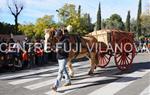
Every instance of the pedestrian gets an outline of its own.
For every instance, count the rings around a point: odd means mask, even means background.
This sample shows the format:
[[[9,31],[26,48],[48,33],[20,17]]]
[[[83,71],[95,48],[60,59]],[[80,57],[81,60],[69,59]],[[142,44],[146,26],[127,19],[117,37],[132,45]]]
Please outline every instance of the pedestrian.
[[[28,57],[29,53],[28,51],[29,49],[29,39],[26,37],[23,42],[23,47],[24,49],[21,54],[22,54],[22,62],[23,68],[22,69],[30,68],[29,59],[29,55]]]
[[[56,43],[56,48],[57,58],[59,66],[58,74],[56,80],[54,84],[51,88],[52,90],[57,91],[58,86],[59,87],[61,80],[64,75],[65,78],[65,82],[64,86],[68,86],[71,85],[71,81],[66,67],[68,55],[68,52],[64,51],[69,49],[69,42],[67,38],[67,36],[63,35],[62,31],[61,30],[57,30],[55,34],[55,36],[58,40],[58,43]],[[58,46],[59,44],[59,48]]]
[[[35,58],[34,45],[34,41],[31,41],[32,44],[31,45],[29,49],[29,55],[28,53],[29,57],[29,62],[30,68],[34,66],[35,66]]]
[[[15,63],[15,67],[22,68],[22,64],[21,59],[22,59],[21,54],[21,44],[19,40],[17,40],[17,42],[13,45],[14,53]]]
[[[35,49],[36,61],[36,62],[38,66],[41,66],[42,64],[42,60],[43,54],[42,43],[41,45],[40,40],[36,40],[35,47],[36,45]]]

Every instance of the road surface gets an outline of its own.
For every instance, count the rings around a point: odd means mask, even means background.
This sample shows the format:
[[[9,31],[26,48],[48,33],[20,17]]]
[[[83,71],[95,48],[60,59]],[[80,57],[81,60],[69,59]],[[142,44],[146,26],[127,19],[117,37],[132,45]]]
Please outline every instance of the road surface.
[[[75,76],[72,80],[72,85],[67,87],[65,87],[61,86],[58,90],[58,92],[54,94],[56,95],[150,95],[150,54],[139,54],[135,57],[132,69],[129,70],[124,72],[119,71],[114,64],[113,57],[109,65],[105,68],[97,68],[95,71],[93,76],[91,76],[87,75],[90,65],[89,67],[88,61],[79,62],[77,63],[73,63],[74,66]],[[0,77],[0,95],[53,95],[54,93],[50,90],[50,88],[54,82],[55,79],[57,75],[58,65],[56,64],[52,66],[51,66],[36,68],[28,70],[24,70],[16,72],[6,73],[1,74]]]

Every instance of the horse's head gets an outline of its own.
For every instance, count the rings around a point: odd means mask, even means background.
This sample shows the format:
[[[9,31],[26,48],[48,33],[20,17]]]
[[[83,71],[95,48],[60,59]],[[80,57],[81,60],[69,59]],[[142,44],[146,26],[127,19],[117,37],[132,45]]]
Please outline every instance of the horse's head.
[[[52,47],[56,44],[57,40],[55,37],[55,31],[57,31],[53,28],[49,28],[51,29],[45,29],[45,48],[44,46],[45,50],[47,50],[47,46],[48,46]]]
[[[45,40],[48,41],[49,39],[52,40],[54,39],[55,31],[57,31],[53,28],[49,28],[51,29],[45,29]]]

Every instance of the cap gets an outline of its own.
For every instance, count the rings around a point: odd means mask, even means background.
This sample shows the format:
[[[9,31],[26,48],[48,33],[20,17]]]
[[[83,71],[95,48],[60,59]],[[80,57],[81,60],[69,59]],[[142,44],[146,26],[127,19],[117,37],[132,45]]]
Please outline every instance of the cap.
[[[50,29],[46,29],[44,30],[45,34],[49,32]]]
[[[68,25],[66,28],[68,32],[71,32],[73,29],[71,25]]]
[[[56,30],[55,33],[55,37],[61,36],[63,34],[61,30],[59,29],[60,30]]]

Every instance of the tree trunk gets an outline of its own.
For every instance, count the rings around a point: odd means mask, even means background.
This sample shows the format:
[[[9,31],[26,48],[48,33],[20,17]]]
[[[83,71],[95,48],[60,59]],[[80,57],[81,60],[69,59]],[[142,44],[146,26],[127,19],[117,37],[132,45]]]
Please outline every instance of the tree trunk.
[[[18,30],[18,16],[15,16],[15,33],[13,34],[17,34]]]

